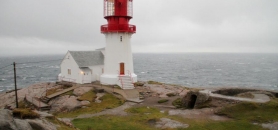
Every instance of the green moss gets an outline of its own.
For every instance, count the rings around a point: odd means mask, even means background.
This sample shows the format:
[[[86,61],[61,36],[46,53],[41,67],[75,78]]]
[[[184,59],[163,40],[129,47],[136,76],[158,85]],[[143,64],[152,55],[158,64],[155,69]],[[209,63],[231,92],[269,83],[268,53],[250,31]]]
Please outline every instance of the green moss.
[[[148,81],[148,84],[153,84],[162,85],[164,84],[156,81]]]
[[[168,93],[166,94],[168,97],[172,97],[177,95],[174,93]]]
[[[182,103],[181,98],[178,98],[172,102],[172,105],[176,107],[177,108],[182,108]]]
[[[72,91],[69,91],[60,95],[61,96],[69,95],[70,96],[74,96],[73,91],[75,90],[70,90]]]
[[[136,86],[144,86],[144,83],[140,82],[137,82],[133,84]]]
[[[167,99],[162,99],[157,102],[159,103],[164,103],[170,101]]]

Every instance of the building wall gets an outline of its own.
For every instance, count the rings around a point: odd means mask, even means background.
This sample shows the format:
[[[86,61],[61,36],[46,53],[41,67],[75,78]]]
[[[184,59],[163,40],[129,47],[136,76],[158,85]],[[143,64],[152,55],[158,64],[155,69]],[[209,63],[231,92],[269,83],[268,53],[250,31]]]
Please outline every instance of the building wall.
[[[100,79],[100,77],[102,73],[102,71],[104,67],[103,65],[100,65],[96,66],[92,66],[88,67],[92,70],[92,81],[99,81]]]
[[[117,84],[118,82],[118,77],[120,69],[120,64],[122,61],[125,65],[124,69],[125,75],[131,74],[135,81],[136,83],[137,79],[137,75],[134,74],[133,63],[133,58],[131,48],[131,44],[130,42],[132,34],[128,33],[107,33],[105,34],[106,40],[105,54],[104,65],[104,72],[101,76],[100,80],[102,84]]]
[[[104,67],[103,65],[94,66],[90,66],[87,68],[89,68],[93,71],[89,72],[83,72],[83,71],[79,69],[79,67],[75,61],[72,57],[69,52],[68,52],[62,62],[60,66],[61,72],[61,74],[59,78],[60,79],[64,81],[67,81],[81,84],[86,83],[90,83],[94,81],[99,81],[102,73],[102,71]],[[72,70],[71,71],[71,74],[68,74],[68,69]]]
[[[83,75],[79,72],[81,72],[77,64],[72,57],[69,52],[68,52],[64,58],[60,66],[61,70],[61,79],[64,81],[66,81],[78,83],[82,83],[81,75]],[[72,70],[71,71],[71,74],[68,74],[68,69]]]

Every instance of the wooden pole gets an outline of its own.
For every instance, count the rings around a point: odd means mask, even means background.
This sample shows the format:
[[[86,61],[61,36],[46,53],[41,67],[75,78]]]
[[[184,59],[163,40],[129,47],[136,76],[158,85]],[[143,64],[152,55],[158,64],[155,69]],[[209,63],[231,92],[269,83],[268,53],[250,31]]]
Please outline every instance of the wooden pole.
[[[16,108],[18,108],[18,102],[17,89],[16,75],[16,63],[15,62],[13,63],[14,67],[14,76],[15,90],[16,104]]]

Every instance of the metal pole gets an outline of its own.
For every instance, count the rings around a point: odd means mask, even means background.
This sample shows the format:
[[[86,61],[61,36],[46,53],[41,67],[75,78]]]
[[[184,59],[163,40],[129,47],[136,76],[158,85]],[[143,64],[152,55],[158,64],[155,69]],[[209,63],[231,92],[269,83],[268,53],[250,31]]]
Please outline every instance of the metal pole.
[[[15,90],[16,104],[16,108],[18,108],[18,102],[17,89],[16,75],[16,63],[15,62],[13,63],[14,67],[14,76]]]

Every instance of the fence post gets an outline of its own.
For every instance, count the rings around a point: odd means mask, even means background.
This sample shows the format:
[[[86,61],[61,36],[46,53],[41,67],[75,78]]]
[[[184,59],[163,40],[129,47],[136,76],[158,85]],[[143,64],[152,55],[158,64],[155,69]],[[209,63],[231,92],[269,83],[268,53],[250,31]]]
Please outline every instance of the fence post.
[[[17,91],[17,87],[16,74],[16,63],[15,62],[13,63],[14,67],[14,76],[15,90],[16,104],[16,108],[18,108],[18,100]]]

